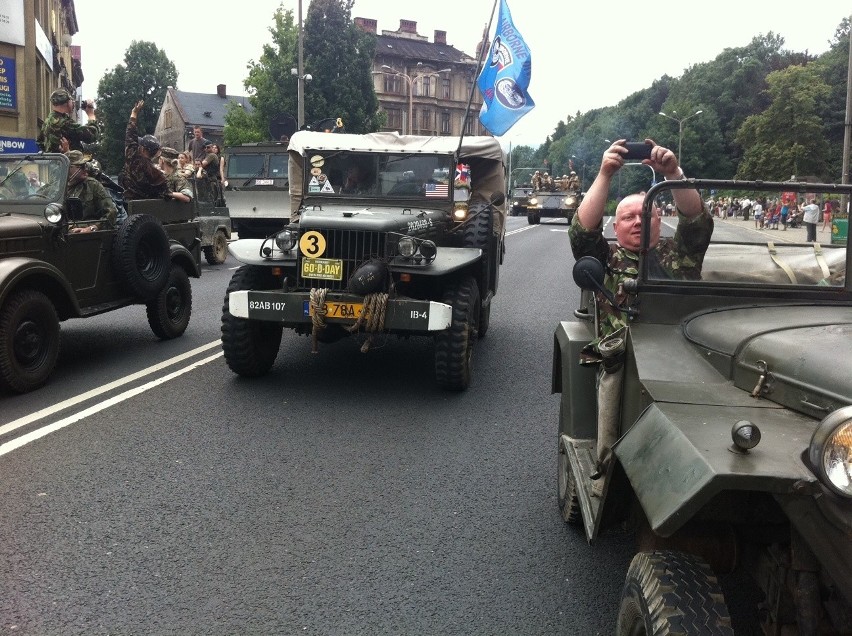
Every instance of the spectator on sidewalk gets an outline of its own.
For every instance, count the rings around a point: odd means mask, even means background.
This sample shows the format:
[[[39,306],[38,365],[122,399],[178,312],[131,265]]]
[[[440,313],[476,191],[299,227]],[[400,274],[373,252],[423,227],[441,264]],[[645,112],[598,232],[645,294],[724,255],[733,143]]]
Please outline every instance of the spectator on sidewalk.
[[[822,229],[823,231],[827,229],[831,232],[832,222],[832,208],[830,200],[827,199],[824,204],[823,211],[823,222]]]
[[[807,231],[806,242],[816,242],[816,226],[819,220],[820,210],[819,206],[815,202],[813,197],[809,197],[807,205],[806,204],[803,209],[803,222]]]

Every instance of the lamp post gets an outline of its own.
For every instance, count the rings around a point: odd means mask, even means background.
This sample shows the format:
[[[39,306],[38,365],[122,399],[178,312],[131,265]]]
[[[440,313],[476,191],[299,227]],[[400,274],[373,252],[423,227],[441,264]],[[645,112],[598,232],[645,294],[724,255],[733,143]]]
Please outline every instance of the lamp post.
[[[682,145],[683,123],[689,119],[702,113],[702,110],[698,110],[694,113],[684,118],[679,118],[673,115],[677,115],[676,110],[672,110],[672,115],[669,115],[664,112],[660,111],[659,115],[666,117],[678,123],[679,127],[678,156],[678,161],[681,165],[683,164]]]
[[[382,65],[381,69],[386,69],[394,75],[402,77],[406,80],[408,87],[408,115],[407,130],[406,134],[412,134],[413,128],[413,85],[416,80],[423,77],[437,75],[446,72],[451,72],[450,68],[422,73],[416,73],[412,75],[402,72],[388,65]],[[418,62],[416,66],[422,66],[422,62]]]
[[[585,181],[585,173],[586,165],[585,161],[582,162],[581,175],[581,191]],[[575,155],[571,155],[572,160],[573,159],[577,159],[579,158]]]

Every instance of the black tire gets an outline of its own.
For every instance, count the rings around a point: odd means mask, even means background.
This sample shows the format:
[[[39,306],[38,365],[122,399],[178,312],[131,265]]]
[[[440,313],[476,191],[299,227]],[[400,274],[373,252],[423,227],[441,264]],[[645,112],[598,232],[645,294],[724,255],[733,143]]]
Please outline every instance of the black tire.
[[[203,252],[207,263],[211,265],[224,263],[227,257],[227,238],[225,234],[222,230],[217,230],[212,239],[212,244],[208,246],[203,246]]]
[[[723,594],[716,578],[706,563],[697,557],[685,553],[669,551],[642,552],[635,555],[630,565],[622,595],[616,629],[617,636],[651,636],[682,635],[733,636],[730,618]]]
[[[283,326],[278,323],[237,318],[229,313],[229,294],[234,291],[271,289],[275,287],[275,279],[267,268],[252,266],[242,266],[234,274],[227,288],[222,313],[222,345],[226,362],[232,371],[243,377],[258,377],[267,373],[271,368],[278,354],[283,330]]]
[[[540,218],[538,215],[532,214],[527,214],[528,225],[532,225],[539,224],[540,222]]]
[[[466,276],[449,284],[442,301],[452,306],[452,320],[449,328],[437,333],[435,343],[435,369],[437,383],[444,389],[459,391],[468,388],[472,374],[474,345],[477,339],[478,323],[480,311],[480,298],[476,280],[471,276]]]
[[[557,486],[558,501],[563,520],[567,523],[573,525],[581,525],[582,521],[582,516],[577,493],[577,485],[575,477],[571,470],[566,449],[560,435],[559,444]]]
[[[148,322],[154,334],[163,341],[181,336],[185,331],[190,321],[192,310],[192,291],[188,275],[183,268],[178,265],[172,265],[168,280],[155,299],[146,304]]]
[[[152,301],[157,295],[166,283],[171,269],[169,239],[159,219],[150,215],[131,215],[116,231],[113,249],[113,261],[117,273],[136,297],[145,302]]]
[[[491,210],[490,208],[479,213],[464,226],[463,237],[463,246],[482,249],[482,257],[480,261],[479,284],[480,292],[487,294],[490,281],[491,268],[498,266],[491,248],[490,236],[491,232]],[[486,306],[480,304],[478,335],[480,339],[485,336],[490,325],[490,316],[491,302]]]
[[[41,292],[33,290],[24,290],[11,295],[0,310],[0,385],[18,393],[28,392],[44,384],[56,366],[60,348],[59,322],[55,308],[49,298]]]

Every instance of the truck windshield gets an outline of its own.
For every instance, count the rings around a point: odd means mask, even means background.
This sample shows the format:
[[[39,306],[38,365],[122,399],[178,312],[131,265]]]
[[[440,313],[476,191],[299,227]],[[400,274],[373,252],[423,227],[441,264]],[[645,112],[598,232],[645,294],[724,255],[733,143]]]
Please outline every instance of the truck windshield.
[[[306,194],[335,197],[357,197],[449,200],[454,176],[454,163],[451,155],[403,154],[387,154],[308,151],[305,166]]]

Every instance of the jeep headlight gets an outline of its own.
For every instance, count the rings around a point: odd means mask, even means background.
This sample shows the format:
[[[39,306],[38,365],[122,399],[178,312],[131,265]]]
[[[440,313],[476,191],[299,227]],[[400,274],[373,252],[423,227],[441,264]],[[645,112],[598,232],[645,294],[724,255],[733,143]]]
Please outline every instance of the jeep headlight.
[[[528,200],[528,204],[534,206],[538,204],[538,200],[536,197],[532,197]]]
[[[56,225],[61,221],[63,214],[63,209],[61,205],[54,202],[55,203],[50,203],[45,207],[44,214],[46,220],[51,224]]]
[[[465,221],[468,215],[469,209],[467,203],[457,202],[454,207],[452,215],[454,222],[461,222]]]
[[[847,406],[831,413],[822,420],[812,436],[809,448],[809,458],[813,468],[822,482],[834,492],[845,497],[852,498],[852,406]]]
[[[275,242],[276,246],[280,251],[285,252],[290,251],[296,245],[296,234],[292,231],[286,229],[275,235]]]
[[[402,257],[409,258],[413,256],[417,248],[415,241],[412,237],[405,236],[400,239],[397,245],[397,251]]]

